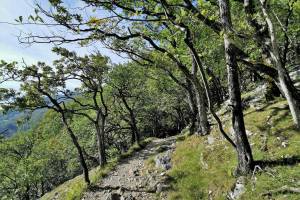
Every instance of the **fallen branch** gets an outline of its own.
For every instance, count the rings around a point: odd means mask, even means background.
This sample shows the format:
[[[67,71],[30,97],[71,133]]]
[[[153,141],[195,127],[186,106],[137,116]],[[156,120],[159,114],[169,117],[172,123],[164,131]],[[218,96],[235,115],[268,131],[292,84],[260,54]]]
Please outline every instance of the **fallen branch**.
[[[292,187],[285,185],[280,188],[273,190],[271,190],[260,195],[263,196],[270,196],[274,194],[281,193],[300,193],[300,188]]]

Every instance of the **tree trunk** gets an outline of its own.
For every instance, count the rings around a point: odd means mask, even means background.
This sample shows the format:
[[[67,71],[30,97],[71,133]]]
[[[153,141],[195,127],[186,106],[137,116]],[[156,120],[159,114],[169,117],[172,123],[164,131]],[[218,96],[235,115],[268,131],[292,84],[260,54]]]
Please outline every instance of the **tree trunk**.
[[[250,173],[253,168],[254,163],[253,159],[250,145],[248,141],[245,129],[242,107],[241,95],[239,81],[238,70],[238,66],[235,53],[229,38],[230,31],[232,30],[232,26],[231,22],[229,0],[219,0],[220,16],[223,27],[224,33],[223,35],[224,39],[225,54],[227,67],[228,79],[228,87],[230,99],[230,104],[232,107],[232,124],[235,136],[236,142],[236,148],[238,156],[238,161],[237,172],[236,170],[237,175],[245,175]]]
[[[190,117],[190,126],[189,131],[190,129],[190,134],[194,134],[196,130],[197,115],[198,111],[196,102],[195,97],[195,93],[193,92],[193,88],[192,84],[190,80],[186,79],[187,87],[187,96],[188,102],[190,109],[191,112]]]
[[[196,98],[198,114],[199,121],[198,124],[198,131],[197,129],[198,134],[202,135],[206,135],[209,134],[208,120],[207,115],[207,111],[205,103],[205,99],[203,91],[203,89],[200,84],[199,81],[195,81],[194,86],[194,87],[196,94]]]
[[[69,125],[66,118],[65,118],[64,114],[62,114],[62,118],[63,122],[67,129],[68,134],[69,134],[75,147],[77,151],[79,156],[79,160],[81,167],[82,168],[85,182],[89,185],[90,184],[89,173],[88,169],[84,156],[82,149],[79,143],[77,138],[73,132],[73,131]]]
[[[105,150],[104,134],[105,122],[105,117],[99,113],[98,114],[97,121],[95,123],[96,133],[97,139],[98,157],[99,164],[102,168],[107,162]]]
[[[277,43],[275,34],[273,24],[265,7],[266,1],[264,0],[260,0],[261,4],[262,11],[268,26],[269,33],[271,41],[271,45],[272,49],[270,52],[271,57],[272,61],[276,67],[278,72],[278,77],[281,90],[284,94],[284,95],[287,100],[291,113],[293,120],[299,130],[300,128],[300,100],[299,95],[291,80],[289,75],[287,71],[283,65],[282,61],[280,57],[279,48]]]
[[[129,105],[125,97],[121,93],[121,97],[122,101],[129,113],[130,119],[130,124],[132,131],[132,144],[137,143],[139,146],[140,142],[140,135],[138,131],[135,115],[132,109]]]
[[[225,97],[225,93],[220,80],[219,77],[215,76],[214,72],[208,67],[205,67],[205,70],[208,76],[211,77],[211,83],[212,87],[211,91],[212,95],[212,104],[216,103],[219,107],[224,101]]]
[[[200,83],[200,82],[197,77],[197,67],[195,59],[193,57],[192,62],[192,72],[193,80],[192,78],[193,87],[195,94],[197,106],[198,116],[199,121],[198,122],[198,126],[197,130],[198,134],[202,135],[206,135],[209,134],[208,119],[207,115],[207,111],[205,99],[205,95],[203,89],[203,88]]]

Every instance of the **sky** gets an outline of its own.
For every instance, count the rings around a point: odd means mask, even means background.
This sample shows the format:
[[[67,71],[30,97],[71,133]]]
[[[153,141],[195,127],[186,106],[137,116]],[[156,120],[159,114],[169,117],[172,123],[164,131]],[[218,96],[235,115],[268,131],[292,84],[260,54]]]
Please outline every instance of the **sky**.
[[[48,0],[0,0],[0,60],[11,61],[20,61],[24,60],[28,64],[32,64],[41,61],[50,64],[58,57],[51,51],[53,45],[49,44],[34,44],[30,46],[19,43],[18,39],[18,35],[22,32],[31,33],[29,32],[36,33],[48,34],[52,29],[44,26],[28,25],[14,25],[8,24],[5,22],[16,23],[15,20],[20,16],[28,16],[34,13],[34,3],[37,1],[43,5],[44,7],[48,7]],[[119,63],[124,62],[124,59],[118,56],[111,51],[102,47],[100,44],[88,47],[81,47],[77,44],[69,44],[64,46],[70,50],[75,51],[81,55],[90,53],[97,49],[104,55],[109,56],[113,63]],[[81,1],[79,0],[66,0],[66,2],[74,7],[80,5]],[[8,82],[10,83],[5,83],[4,87],[18,88],[17,84],[13,82]]]

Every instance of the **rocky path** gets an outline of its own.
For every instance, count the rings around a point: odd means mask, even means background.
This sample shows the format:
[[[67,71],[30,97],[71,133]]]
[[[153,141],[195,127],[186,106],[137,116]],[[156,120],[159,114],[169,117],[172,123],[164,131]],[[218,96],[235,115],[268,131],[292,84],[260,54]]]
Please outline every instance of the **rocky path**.
[[[124,160],[97,185],[92,189],[85,193],[83,200],[142,200],[165,199],[165,195],[162,191],[169,186],[165,184],[167,179],[164,171],[171,167],[170,157],[171,153],[175,146],[176,136],[163,139],[156,139],[146,146],[146,148],[138,152],[134,153],[134,155],[129,158]],[[154,156],[154,161],[159,170],[146,170],[145,167],[146,161],[150,156]]]

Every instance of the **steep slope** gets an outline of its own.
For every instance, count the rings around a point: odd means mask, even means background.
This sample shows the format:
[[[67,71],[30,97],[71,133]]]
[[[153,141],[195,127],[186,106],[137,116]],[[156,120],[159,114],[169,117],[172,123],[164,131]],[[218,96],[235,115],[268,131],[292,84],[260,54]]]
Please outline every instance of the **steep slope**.
[[[171,182],[172,188],[169,192],[169,199],[183,199],[187,200],[202,199],[243,199],[247,200],[256,199],[284,199],[295,200],[300,198],[300,194],[289,190],[279,190],[283,188],[300,189],[300,132],[295,129],[285,101],[279,100],[278,101],[258,107],[251,107],[244,112],[247,132],[251,145],[253,151],[254,159],[257,160],[255,170],[251,176],[236,180],[233,174],[236,164],[236,154],[229,144],[222,138],[216,129],[213,130],[211,135],[203,137],[189,136],[183,141],[176,145],[176,149],[172,157],[172,162],[174,166],[168,174],[173,181]],[[229,117],[225,115],[222,120],[226,121],[227,132],[230,132]]]

